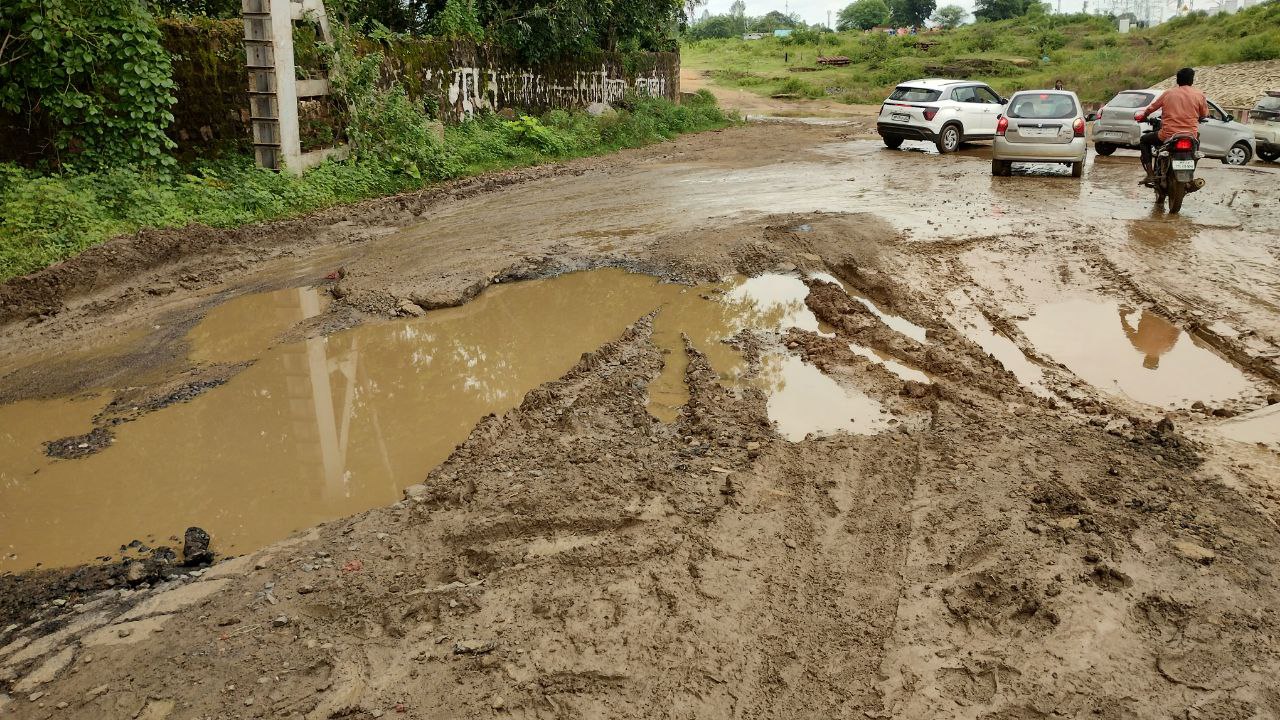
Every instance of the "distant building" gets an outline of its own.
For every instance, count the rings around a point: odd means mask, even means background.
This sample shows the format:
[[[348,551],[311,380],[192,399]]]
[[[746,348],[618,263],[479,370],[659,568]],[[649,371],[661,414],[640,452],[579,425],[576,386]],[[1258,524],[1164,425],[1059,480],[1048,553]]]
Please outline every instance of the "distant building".
[[[747,41],[764,39],[765,35],[762,33],[746,33],[742,35],[742,39]]]
[[[790,36],[794,30],[788,28],[774,30],[773,35],[777,38],[784,38]]]

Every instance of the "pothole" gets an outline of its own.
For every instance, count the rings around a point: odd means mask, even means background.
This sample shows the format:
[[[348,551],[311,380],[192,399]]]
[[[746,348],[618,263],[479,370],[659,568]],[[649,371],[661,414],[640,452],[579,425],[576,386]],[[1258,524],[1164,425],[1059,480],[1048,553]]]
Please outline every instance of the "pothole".
[[[1021,330],[1038,351],[1064,365],[1079,377],[1102,391],[1158,407],[1189,407],[1195,402],[1220,403],[1245,397],[1253,391],[1252,385],[1240,370],[1170,322],[1148,310],[1128,308],[1113,302],[1092,298],[1071,298],[1038,306],[1032,317],[1019,323]]]
[[[994,327],[963,290],[955,290],[946,295],[956,312],[948,318],[950,323],[968,339],[997,361],[1018,379],[1021,384],[1034,394],[1047,399],[1055,396],[1046,386],[1044,372],[1040,366],[1028,359],[1015,342]]]
[[[783,352],[765,352],[758,372],[748,377],[744,357],[726,340],[745,330],[773,333],[792,327],[830,335],[804,303],[809,289],[798,276],[776,274],[693,287],[665,283],[654,277],[607,269],[492,287],[467,304],[408,318],[363,325],[325,337],[274,344],[286,329],[321,312],[325,300],[318,289],[299,288],[239,297],[211,311],[187,336],[191,357],[202,362],[254,361],[217,388],[115,427],[115,441],[100,452],[72,460],[54,460],[41,453],[41,441],[83,431],[84,423],[55,423],[49,419],[93,414],[72,399],[0,407],[5,426],[30,430],[0,436],[0,571],[71,565],[109,554],[132,538],[163,546],[190,524],[211,531],[221,553],[245,552],[282,538],[296,530],[387,503],[445,459],[483,416],[512,409],[533,388],[564,375],[585,354],[617,338],[633,322],[656,309],[653,340],[667,355],[663,371],[649,386],[651,412],[660,419],[673,420],[686,400],[684,337],[705,354],[726,385],[750,383],[769,394],[769,415],[788,439],[837,432],[877,433],[888,425],[879,402]]]

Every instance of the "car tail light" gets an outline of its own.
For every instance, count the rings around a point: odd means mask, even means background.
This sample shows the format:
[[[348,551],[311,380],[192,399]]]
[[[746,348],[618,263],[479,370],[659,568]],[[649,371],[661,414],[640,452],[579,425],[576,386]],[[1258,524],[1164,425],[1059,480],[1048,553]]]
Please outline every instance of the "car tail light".
[[[1002,115],[998,119],[996,129],[996,134],[1000,136],[1004,136],[1008,127],[1008,118]]]
[[[1085,133],[1085,122],[1083,118],[1076,117],[1073,124],[1074,136],[1077,137],[1083,137]]]
[[[924,108],[923,111],[923,116],[926,121],[932,121],[938,112],[938,108]]]
[[[1186,137],[1181,137],[1175,140],[1174,147],[1174,151],[1190,151],[1193,147],[1193,143],[1191,139]]]

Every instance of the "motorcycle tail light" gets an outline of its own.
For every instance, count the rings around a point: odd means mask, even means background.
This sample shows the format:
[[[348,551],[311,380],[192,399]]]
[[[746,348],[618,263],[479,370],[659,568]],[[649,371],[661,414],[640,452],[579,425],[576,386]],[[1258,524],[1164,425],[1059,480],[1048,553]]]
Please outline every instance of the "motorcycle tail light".
[[[1008,118],[1002,115],[998,118],[996,129],[996,134],[1000,136],[1005,136],[1008,126]]]
[[[1174,148],[1177,151],[1190,151],[1193,146],[1192,140],[1189,138],[1182,137],[1184,138],[1179,138],[1175,141]]]
[[[1084,137],[1085,131],[1085,122],[1083,118],[1076,118],[1073,124],[1074,136],[1077,137]]]

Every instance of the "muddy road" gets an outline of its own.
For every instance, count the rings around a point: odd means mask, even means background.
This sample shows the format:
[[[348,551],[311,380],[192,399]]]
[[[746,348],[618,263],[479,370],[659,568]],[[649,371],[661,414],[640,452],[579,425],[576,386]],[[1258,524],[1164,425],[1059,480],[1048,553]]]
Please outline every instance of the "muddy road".
[[[942,157],[919,146],[887,151],[860,120],[848,124],[758,123],[606,158],[517,172],[235,232],[192,229],[126,238],[0,291],[0,717],[187,718],[601,718],[1270,718],[1280,716],[1280,265],[1280,171],[1203,164],[1207,185],[1174,217],[1153,208],[1132,155],[1092,158],[1081,181],[1052,166],[994,179],[982,146]],[[222,563],[182,565],[182,535],[190,525],[207,529]]]

